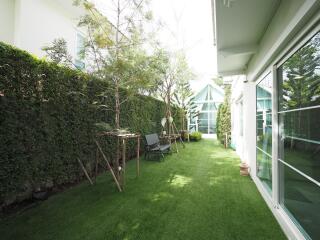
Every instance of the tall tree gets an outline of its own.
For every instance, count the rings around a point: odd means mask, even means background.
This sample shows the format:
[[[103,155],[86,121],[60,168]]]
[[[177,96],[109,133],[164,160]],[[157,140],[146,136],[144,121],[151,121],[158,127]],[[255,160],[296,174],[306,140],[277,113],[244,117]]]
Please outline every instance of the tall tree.
[[[114,23],[109,22],[107,19],[98,13],[93,5],[84,0],[78,0],[74,3],[84,6],[88,13],[83,17],[79,23],[80,27],[86,28],[88,34],[88,38],[85,45],[84,55],[91,56],[90,66],[92,73],[105,80],[111,82],[110,87],[114,92],[114,97],[115,101],[114,106],[110,106],[115,112],[115,128],[120,130],[120,117],[121,105],[129,99],[122,99],[121,94],[121,89],[125,89],[129,92],[134,93],[138,92],[153,85],[148,81],[153,78],[149,75],[153,72],[149,71],[150,63],[154,59],[148,56],[142,46],[144,42],[145,38],[143,27],[143,23],[152,20],[152,14],[147,9],[148,2],[144,0],[137,1],[135,0],[118,0],[112,1],[114,9],[115,21]]]
[[[189,82],[183,82],[178,84],[174,93],[173,102],[179,107],[181,116],[180,118],[181,120],[181,129],[183,133],[187,130],[187,124],[186,120],[187,118],[194,119],[199,115],[199,112],[195,103],[194,98],[194,93],[192,90]]]
[[[194,93],[191,88],[190,84],[190,80],[192,80],[196,78],[195,74],[194,74],[189,66],[184,52],[181,50],[178,54],[178,63],[179,73],[177,76],[173,96],[173,103],[177,105],[180,109],[181,117],[181,130],[183,131],[187,130],[186,118],[188,117],[195,118],[199,113],[193,97]]]
[[[171,134],[171,124],[172,120],[171,109],[171,105],[174,103],[178,103],[177,99],[182,96],[185,101],[187,93],[183,92],[182,88],[184,84],[189,82],[194,76],[194,75],[190,69],[185,56],[184,52],[180,50],[180,51],[173,52],[163,51],[163,56],[164,56],[161,67],[162,77],[163,79],[161,83],[158,88],[158,94],[162,100],[166,103],[165,117],[167,120],[168,125],[167,126],[168,134]],[[181,104],[181,99],[179,99],[179,103]]]
[[[42,50],[46,52],[47,57],[52,61],[58,64],[66,65],[66,66],[70,67],[74,67],[74,64],[72,60],[72,56],[68,53],[66,40],[62,38],[58,38],[53,41],[52,45],[43,47]]]

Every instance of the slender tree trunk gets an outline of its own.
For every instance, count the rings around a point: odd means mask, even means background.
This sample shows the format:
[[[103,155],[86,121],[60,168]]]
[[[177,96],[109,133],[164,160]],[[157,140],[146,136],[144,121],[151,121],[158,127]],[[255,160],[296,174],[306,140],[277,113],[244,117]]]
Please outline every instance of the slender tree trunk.
[[[119,85],[118,80],[116,80],[115,89],[115,125],[116,129],[120,129],[120,102],[119,89]]]
[[[120,103],[119,84],[119,70],[116,66],[116,71],[115,75],[116,75],[114,80],[115,84],[115,123],[116,129],[120,129]],[[117,23],[116,28],[117,26],[116,33],[116,54],[115,58],[117,64],[118,61],[119,55],[119,36],[120,18],[120,12],[121,14],[120,5],[120,0],[118,0],[117,9]]]
[[[94,60],[98,69],[99,75],[99,77],[101,77],[101,73],[100,64],[98,60],[96,49],[93,42],[92,37],[92,33],[91,35],[92,30],[91,27],[88,27],[88,33],[90,41],[90,47],[91,47],[94,54]]]
[[[185,111],[183,109],[182,114],[182,127],[181,125],[183,132],[185,129],[185,113],[184,115]]]
[[[171,124],[170,120],[171,116],[171,111],[170,107],[171,101],[171,87],[168,88],[167,101],[167,118],[168,126],[167,124],[168,128],[168,134],[171,135]]]

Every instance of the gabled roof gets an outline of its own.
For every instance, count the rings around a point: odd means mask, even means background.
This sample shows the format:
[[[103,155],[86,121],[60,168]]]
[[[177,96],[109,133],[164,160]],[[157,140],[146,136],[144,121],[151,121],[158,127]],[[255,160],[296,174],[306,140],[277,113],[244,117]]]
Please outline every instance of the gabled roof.
[[[194,98],[195,98],[195,102],[204,102],[209,100],[210,101],[219,102],[223,102],[224,94],[224,92],[220,87],[213,83],[209,83],[206,85],[200,90],[196,92]]]
[[[203,80],[192,80],[190,81],[190,85],[192,89],[193,92],[197,93],[199,92],[208,85],[210,85],[214,88],[215,88],[220,92],[223,94],[224,94],[224,92],[223,88],[222,88],[216,84],[215,84],[213,80],[205,79],[201,79]]]

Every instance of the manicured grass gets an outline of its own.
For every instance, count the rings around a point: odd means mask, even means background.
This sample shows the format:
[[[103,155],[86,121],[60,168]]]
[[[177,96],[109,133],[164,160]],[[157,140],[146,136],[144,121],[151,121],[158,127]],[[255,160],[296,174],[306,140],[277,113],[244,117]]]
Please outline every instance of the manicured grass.
[[[151,240],[190,239],[194,240],[225,239],[242,239],[246,240],[269,239],[275,240],[286,239],[279,226],[249,177],[240,177],[239,172],[239,160],[232,150],[225,150],[208,139],[199,142],[187,144],[186,149],[181,149],[180,153],[167,156],[163,162],[147,161],[141,161],[141,178],[135,179],[135,161],[130,161],[127,165],[127,183],[125,192],[118,193],[110,175],[106,174],[98,178],[97,185],[91,186],[85,182],[79,186],[52,197],[38,206],[18,215],[0,221],[0,233],[1,239],[30,239],[34,240],[57,239],[142,239]]]

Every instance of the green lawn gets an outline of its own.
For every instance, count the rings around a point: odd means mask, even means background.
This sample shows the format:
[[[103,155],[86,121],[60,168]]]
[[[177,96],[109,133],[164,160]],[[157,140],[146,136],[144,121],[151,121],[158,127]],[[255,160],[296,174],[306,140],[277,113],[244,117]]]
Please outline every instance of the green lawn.
[[[143,239],[149,240],[190,239],[194,240],[241,239],[247,240],[268,239],[276,240],[281,239],[286,239],[279,226],[249,177],[240,177],[239,172],[239,160],[232,150],[225,150],[208,139],[200,142],[188,144],[180,153],[167,156],[163,162],[141,161],[141,175],[140,179],[135,179],[135,161],[130,161],[127,165],[127,183],[125,192],[118,193],[109,173],[99,177],[97,185],[91,186],[86,182],[63,193],[57,194],[41,204],[18,215],[0,221],[0,233],[1,239],[31,239],[35,240],[56,239]]]

